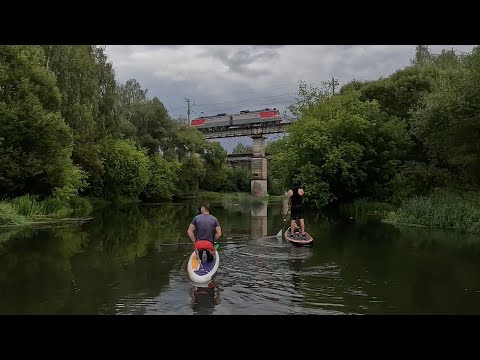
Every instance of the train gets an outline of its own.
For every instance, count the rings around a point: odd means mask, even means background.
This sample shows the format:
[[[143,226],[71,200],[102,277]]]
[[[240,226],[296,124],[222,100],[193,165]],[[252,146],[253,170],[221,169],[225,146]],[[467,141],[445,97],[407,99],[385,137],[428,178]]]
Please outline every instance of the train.
[[[237,114],[229,115],[222,113],[212,116],[205,116],[199,117],[191,121],[191,126],[205,132],[212,131],[220,131],[228,129],[260,127],[279,125],[282,121],[280,111],[275,108],[272,109],[266,108],[259,110],[245,110],[241,111]]]

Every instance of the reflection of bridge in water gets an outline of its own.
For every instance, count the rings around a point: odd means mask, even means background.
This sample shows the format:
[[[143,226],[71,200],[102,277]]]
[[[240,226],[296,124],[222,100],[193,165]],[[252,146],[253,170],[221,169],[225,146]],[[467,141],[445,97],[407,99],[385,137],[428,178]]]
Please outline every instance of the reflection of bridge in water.
[[[268,200],[265,200],[262,205],[252,208],[251,213],[251,237],[253,240],[268,236]],[[285,215],[288,209],[288,199],[282,199],[282,216],[286,216]]]

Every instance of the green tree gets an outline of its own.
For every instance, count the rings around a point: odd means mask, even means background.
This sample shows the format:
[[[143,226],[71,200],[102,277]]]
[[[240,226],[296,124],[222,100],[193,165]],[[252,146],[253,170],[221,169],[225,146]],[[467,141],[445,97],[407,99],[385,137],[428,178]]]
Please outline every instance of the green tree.
[[[41,46],[0,46],[0,159],[0,193],[2,197],[23,195],[29,192],[47,196],[57,189],[69,188],[69,192],[76,193],[82,185],[83,173],[71,163],[72,145],[72,134],[62,117],[60,111],[61,95],[55,84],[55,77],[45,66],[45,54]]]
[[[253,153],[253,149],[252,146],[241,144],[243,143],[238,142],[238,143],[234,149],[232,150],[232,154],[251,154]]]
[[[299,179],[308,190],[307,199],[318,207],[326,205],[334,201],[346,201],[357,197],[388,198],[393,191],[397,168],[405,160],[410,141],[404,124],[394,117],[381,111],[377,101],[362,101],[360,92],[352,91],[341,95],[334,96],[311,105],[303,114],[302,118],[291,126],[289,135],[270,148],[274,156],[271,167],[277,178],[283,179],[283,185],[288,187],[293,179]]]
[[[134,198],[138,197],[148,183],[150,178],[148,157],[144,151],[138,149],[133,142],[126,140],[119,140],[111,139],[104,142],[102,149],[102,155],[105,165],[105,175],[104,173],[105,184],[104,192],[106,197],[113,198],[120,196],[132,197]]]
[[[176,193],[176,186],[179,180],[179,173],[181,168],[181,164],[178,160],[168,161],[161,155],[158,154],[151,157],[149,165],[149,173],[150,175],[149,180],[144,190],[143,195],[147,200],[171,200]]]
[[[74,162],[88,174],[88,180],[91,186],[89,191],[98,196],[102,181],[101,176],[103,169],[99,144],[106,133],[115,133],[115,116],[114,112],[115,94],[114,74],[111,65],[107,63],[103,48],[90,45],[44,45],[46,56],[45,65],[56,75],[56,81],[61,93],[61,112],[66,122],[73,131],[74,144],[72,157]]]
[[[200,184],[200,188],[209,191],[223,191],[227,187],[228,177],[227,173],[225,170],[225,164],[227,153],[222,147],[219,142],[211,142],[206,145],[202,156],[205,161],[205,175]]]
[[[430,164],[439,168],[448,170],[451,174],[455,174],[455,184],[462,186],[473,185],[478,187],[480,178],[480,144],[478,140],[480,133],[480,124],[478,120],[480,115],[480,46],[473,49],[472,53],[464,58],[462,67],[458,67],[459,61],[449,61],[450,67],[444,67],[435,82],[433,91],[424,98],[422,105],[415,113],[414,120],[414,132],[417,137],[423,139]]]

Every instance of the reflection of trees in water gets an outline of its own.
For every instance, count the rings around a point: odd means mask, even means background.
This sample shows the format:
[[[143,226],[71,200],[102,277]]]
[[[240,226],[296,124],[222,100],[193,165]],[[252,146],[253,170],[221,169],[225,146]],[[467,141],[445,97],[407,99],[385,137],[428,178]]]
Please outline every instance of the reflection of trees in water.
[[[480,234],[465,233],[461,231],[446,229],[436,229],[419,227],[399,226],[398,231],[405,237],[409,239],[414,247],[419,248],[429,248],[440,245],[449,248],[465,249],[471,251],[476,255],[480,254]]]
[[[4,243],[0,250],[0,313],[33,314],[45,314],[58,313],[75,290],[72,286],[74,278],[71,267],[70,259],[88,243],[88,235],[77,228],[71,229],[59,229],[27,230],[10,233],[8,241]]]
[[[131,206],[120,208],[111,208],[90,224],[90,230],[92,237],[102,242],[102,248],[105,257],[120,259],[125,262],[132,262],[134,259],[142,257],[162,243],[176,243],[185,238],[186,229],[189,223],[188,219],[185,215],[185,208],[166,204],[158,206]],[[184,230],[179,226],[183,224]]]
[[[478,249],[479,240],[466,234],[421,228],[397,227],[391,225],[370,223],[345,226],[333,226],[322,232],[322,238],[321,251],[317,252],[317,257],[336,263],[341,269],[341,280],[334,283],[338,294],[342,295],[347,309],[356,309],[360,306],[366,306],[369,313],[426,313],[443,312],[447,309],[458,308],[460,312],[467,311],[469,302],[462,298],[466,289],[478,282],[479,265],[471,249]],[[469,309],[475,309],[472,302]]]
[[[158,245],[165,243],[175,243],[182,239],[182,233],[186,233],[185,221],[190,211],[187,207],[174,206],[170,204],[164,204],[157,206],[129,206],[107,209],[96,220],[89,224],[89,231],[93,241],[87,252],[75,261],[75,269],[79,286],[90,290],[95,296],[80,292],[78,297],[82,299],[75,302],[75,312],[88,313],[100,311],[106,314],[114,314],[118,312],[117,306],[118,302],[136,312],[143,312],[146,305],[137,305],[142,299],[155,297],[168,284],[169,278],[168,274],[177,263],[163,253],[158,251]]]

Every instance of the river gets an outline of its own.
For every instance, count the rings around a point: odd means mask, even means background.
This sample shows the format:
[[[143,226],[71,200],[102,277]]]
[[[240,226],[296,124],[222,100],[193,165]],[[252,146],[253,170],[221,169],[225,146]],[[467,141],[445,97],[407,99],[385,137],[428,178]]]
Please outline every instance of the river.
[[[366,220],[349,223],[338,222],[316,213],[306,212],[307,230],[315,239],[313,248],[295,247],[274,236],[281,228],[286,206],[278,202],[251,209],[235,205],[214,204],[213,214],[218,217],[223,229],[219,250],[221,261],[218,275],[209,287],[197,287],[189,281],[186,271],[187,260],[193,248],[186,234],[188,224],[197,213],[197,204],[190,202],[168,204],[114,206],[94,212],[94,220],[81,225],[31,230],[3,230],[0,234],[0,314],[310,314],[480,314],[480,236],[431,229],[399,227]]]

